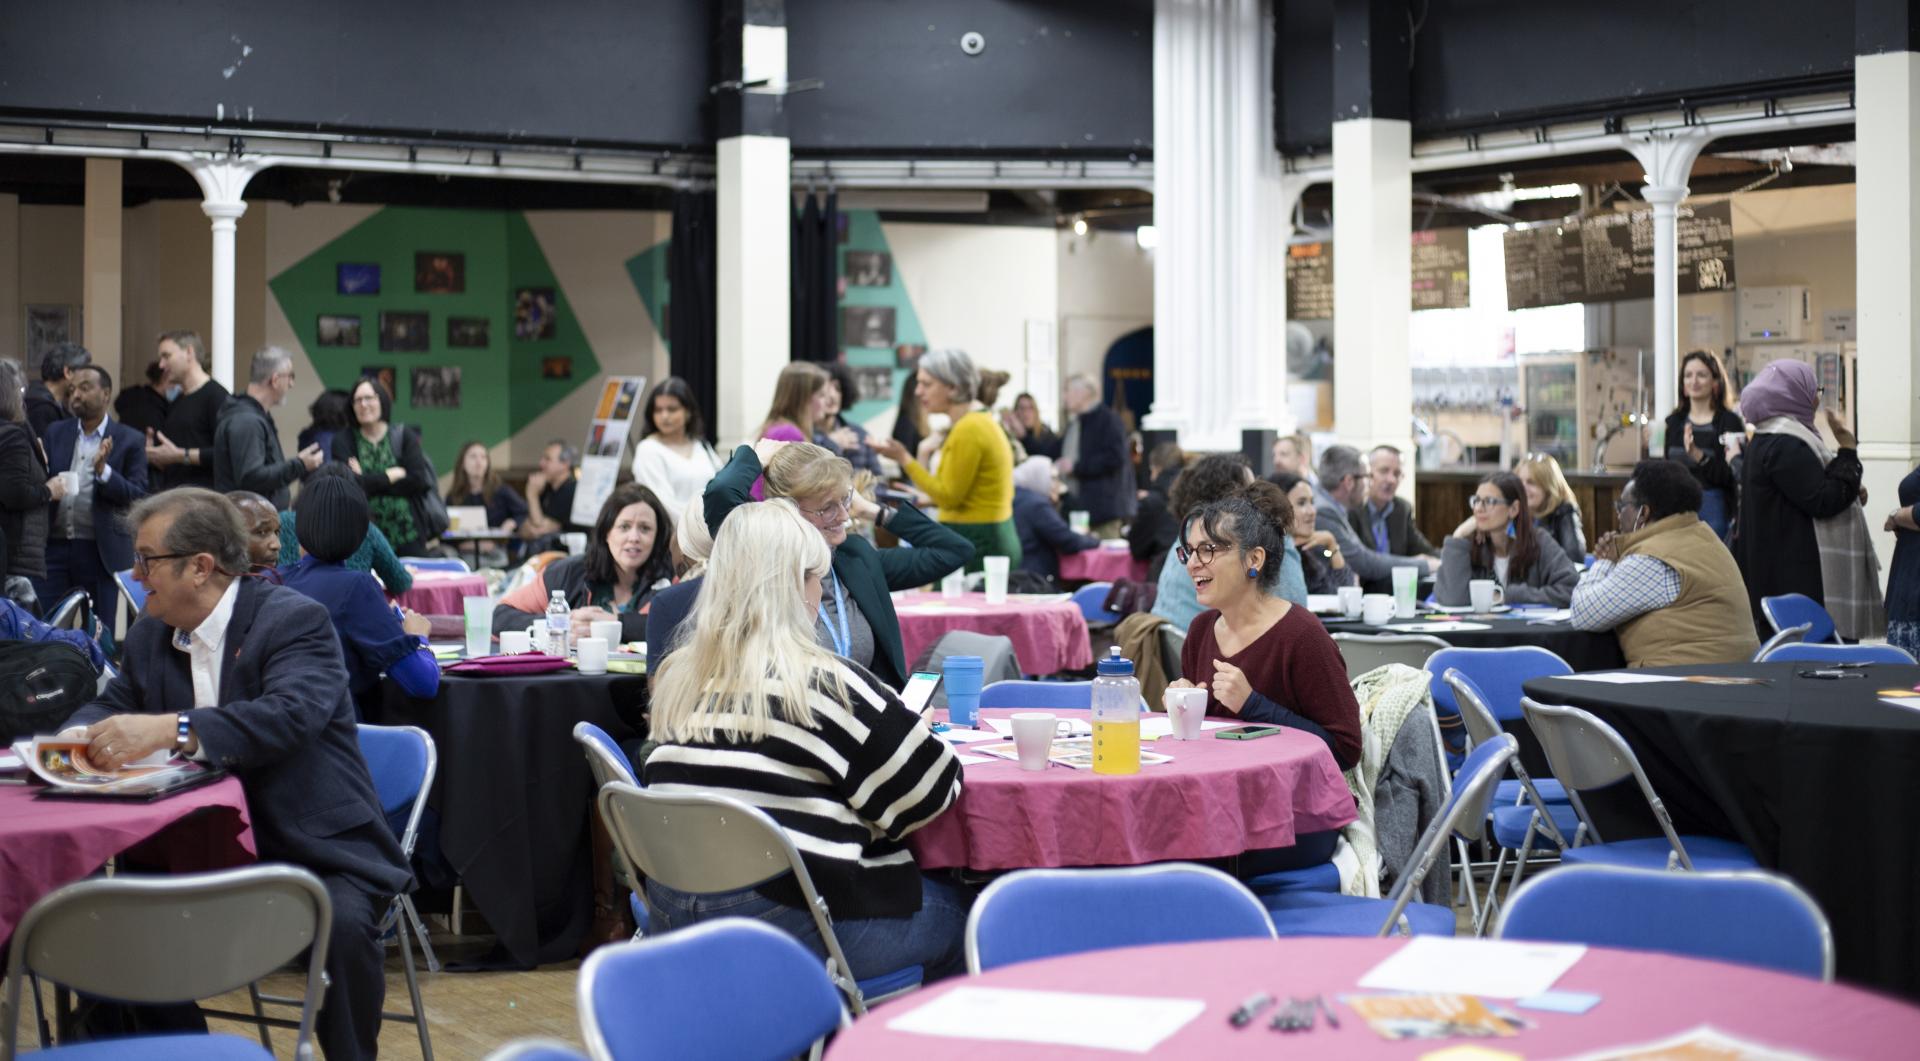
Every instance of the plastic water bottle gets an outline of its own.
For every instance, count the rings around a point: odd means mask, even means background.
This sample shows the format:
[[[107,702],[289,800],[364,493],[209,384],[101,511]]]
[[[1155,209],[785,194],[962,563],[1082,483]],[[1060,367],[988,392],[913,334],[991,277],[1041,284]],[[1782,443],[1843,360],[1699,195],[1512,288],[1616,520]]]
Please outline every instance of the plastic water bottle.
[[[1099,662],[1091,690],[1091,712],[1093,736],[1093,772],[1103,774],[1135,774],[1140,768],[1140,687],[1131,661],[1121,656],[1119,647],[1113,646],[1108,657]]]
[[[548,629],[549,646],[545,650],[551,655],[565,659],[569,653],[570,629],[570,608],[562,591],[552,591],[546,614]]]

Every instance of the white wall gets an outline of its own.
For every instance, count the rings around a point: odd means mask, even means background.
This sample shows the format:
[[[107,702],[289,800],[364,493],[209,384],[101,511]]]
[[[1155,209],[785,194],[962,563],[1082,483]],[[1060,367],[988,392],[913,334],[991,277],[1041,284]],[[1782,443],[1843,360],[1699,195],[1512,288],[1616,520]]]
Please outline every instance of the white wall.
[[[1154,262],[1152,253],[1141,249],[1130,232],[1094,231],[1083,237],[1063,228],[1057,236],[1060,316],[1060,381],[1079,373],[1100,381],[1105,353],[1116,339],[1153,323]],[[1050,423],[1060,424],[1058,395],[1036,395]]]

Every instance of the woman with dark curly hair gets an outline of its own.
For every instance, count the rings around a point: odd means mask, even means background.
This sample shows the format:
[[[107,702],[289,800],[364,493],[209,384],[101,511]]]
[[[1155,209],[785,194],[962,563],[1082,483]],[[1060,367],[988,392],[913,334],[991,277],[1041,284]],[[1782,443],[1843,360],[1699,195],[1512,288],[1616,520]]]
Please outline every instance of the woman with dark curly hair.
[[[1215,454],[1201,458],[1186,468],[1174,482],[1168,499],[1169,511],[1182,527],[1195,511],[1208,504],[1240,495],[1255,478],[1245,459],[1236,454]],[[1153,613],[1184,629],[1204,610],[1196,596],[1194,583],[1174,551],[1168,554],[1159,573]],[[1305,579],[1298,550],[1289,539],[1281,544],[1277,573],[1271,587],[1275,595],[1306,608],[1307,598]]]

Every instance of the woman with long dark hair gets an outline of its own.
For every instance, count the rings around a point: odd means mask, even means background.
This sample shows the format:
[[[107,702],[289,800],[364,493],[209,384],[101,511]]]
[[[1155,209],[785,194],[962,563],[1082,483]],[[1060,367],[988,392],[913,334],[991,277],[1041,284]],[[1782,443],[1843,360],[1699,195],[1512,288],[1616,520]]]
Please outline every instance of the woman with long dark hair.
[[[635,482],[617,486],[599,511],[585,555],[562,558],[545,567],[535,579],[503,598],[494,610],[493,632],[522,628],[544,617],[552,592],[560,591],[569,605],[572,630],[576,637],[589,635],[591,622],[618,620],[622,625],[621,643],[646,639],[645,607],[657,591],[671,585],[673,569],[669,543],[674,533],[670,516],[655,493]]]
[[[700,495],[723,464],[708,440],[699,402],[684,378],[669,376],[649,391],[643,405],[640,442],[636,445],[632,464],[633,480],[651,489],[671,512],[681,512]]]
[[[526,518],[529,511],[525,499],[492,468],[489,450],[485,443],[475,440],[463,444],[445,500],[448,506],[486,507],[489,527],[505,532],[513,532]]]
[[[1474,513],[1443,542],[1441,566],[1434,595],[1441,605],[1456,606],[1469,604],[1469,581],[1491,579],[1503,586],[1507,603],[1542,603],[1557,607],[1568,606],[1579,574],[1556,540],[1537,531],[1529,509],[1527,493],[1519,477],[1502,471],[1483,478],[1469,502]]]
[[[1736,445],[1744,444],[1745,423],[1733,406],[1727,374],[1718,354],[1705,349],[1688,352],[1681,361],[1680,402],[1666,420],[1665,437],[1667,456],[1687,466],[1704,491],[1700,516],[1723,541],[1727,538],[1737,506],[1737,481],[1727,453],[1726,441],[1738,438]]]

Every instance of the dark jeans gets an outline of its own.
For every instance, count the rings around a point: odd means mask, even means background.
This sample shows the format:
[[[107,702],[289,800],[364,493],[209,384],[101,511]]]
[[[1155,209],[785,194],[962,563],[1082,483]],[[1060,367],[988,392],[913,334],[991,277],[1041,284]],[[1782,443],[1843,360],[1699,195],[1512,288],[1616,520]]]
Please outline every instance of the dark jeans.
[[[856,980],[873,978],[916,964],[924,968],[924,983],[964,972],[964,933],[968,912],[967,896],[956,886],[943,879],[922,874],[922,909],[908,917],[860,919],[833,917],[833,929]],[[704,895],[683,894],[651,880],[646,883],[648,903],[656,931],[666,931],[714,918],[743,917],[759,919],[782,929],[825,960],[826,950],[810,912],[778,903],[751,889]]]
[[[1215,864],[1220,868],[1244,880],[1267,874],[1322,864],[1332,859],[1341,830],[1327,831],[1299,834],[1294,845],[1288,847],[1253,850]]]
[[[51,609],[75,588],[86,590],[91,599],[93,615],[99,618],[104,627],[111,628],[118,597],[118,588],[111,571],[102,563],[96,542],[89,539],[50,538],[46,544],[46,579],[34,580],[42,609]]]

